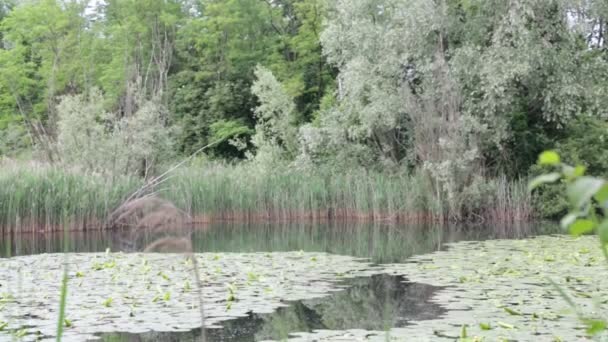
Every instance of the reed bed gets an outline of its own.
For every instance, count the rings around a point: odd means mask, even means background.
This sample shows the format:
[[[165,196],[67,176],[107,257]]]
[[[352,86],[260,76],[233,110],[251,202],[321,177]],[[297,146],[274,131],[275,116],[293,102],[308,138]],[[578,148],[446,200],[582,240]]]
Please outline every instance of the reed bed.
[[[119,177],[111,179],[97,175],[39,165],[1,165],[0,170],[0,229],[2,233],[15,232],[50,231],[61,230],[67,227],[72,230],[99,229],[110,211],[121,203],[127,194],[143,182],[139,179],[131,177]]]
[[[436,193],[429,179],[425,175],[400,173],[392,174],[354,170],[347,172],[333,172],[326,170],[307,172],[287,168],[262,171],[249,163],[238,165],[210,163],[204,165],[179,168],[165,181],[160,183],[153,191],[189,215],[193,223],[220,221],[262,222],[321,221],[341,220],[407,223],[442,222],[451,220],[483,222],[509,222],[530,220],[532,216],[531,199],[524,181],[510,181],[505,178],[484,180],[488,191],[474,195],[464,194],[455,205]],[[3,233],[59,230],[67,226],[73,230],[102,229],[109,213],[120,205],[126,198],[144,183],[136,177],[110,177],[38,165],[0,165],[0,228]]]
[[[532,216],[531,200],[525,181],[509,181],[505,178],[486,180],[486,188],[491,190],[476,196],[476,205],[472,206],[468,197],[458,198],[459,204],[454,206],[436,194],[428,177],[422,174],[391,174],[358,170],[346,172],[333,172],[321,170],[310,172],[288,169],[260,172],[251,167],[216,164],[203,168],[185,168],[178,171],[164,186],[163,196],[187,212],[198,222],[207,222],[217,220],[254,221],[342,220],[388,221],[414,223],[447,221],[452,219],[481,222],[496,221],[508,222],[529,220]],[[455,206],[459,212],[450,212]]]

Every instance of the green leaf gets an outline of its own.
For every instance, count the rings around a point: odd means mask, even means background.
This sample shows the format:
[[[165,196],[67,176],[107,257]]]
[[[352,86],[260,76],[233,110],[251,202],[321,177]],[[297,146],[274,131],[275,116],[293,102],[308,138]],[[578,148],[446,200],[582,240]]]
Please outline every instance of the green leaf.
[[[506,307],[505,306],[504,310],[511,315],[521,316],[522,314],[519,312],[513,309]]]
[[[577,236],[592,232],[596,225],[593,221],[586,219],[582,219],[575,221],[570,227],[570,233],[573,235]]]
[[[571,204],[577,208],[581,207],[590,201],[593,196],[601,190],[605,183],[602,179],[591,177],[581,177],[568,186],[567,193]]]
[[[530,182],[528,187],[530,191],[542,185],[547,183],[551,183],[555,182],[561,178],[561,174],[557,172],[553,172],[555,173],[544,174],[534,178],[531,182]]]
[[[492,328],[490,324],[488,323],[481,323],[479,324],[480,328],[480,329],[485,330],[491,330]]]
[[[597,320],[589,319],[584,321],[584,322],[587,327],[586,332],[590,335],[595,335],[603,331],[607,328],[607,325],[606,321],[602,320]]]
[[[254,133],[254,130],[250,128],[241,120],[220,120],[210,125],[211,136],[210,140],[215,141],[223,141],[236,136],[243,135],[250,135]]]
[[[579,213],[568,213],[567,215],[562,218],[560,222],[560,227],[561,225],[562,229],[566,229],[572,225],[576,220],[579,216]]]
[[[601,204],[599,205],[604,206],[608,207],[608,197],[608,183],[606,183],[595,193],[594,198]]]
[[[598,234],[600,238],[602,245],[607,245],[608,243],[608,219],[606,219],[598,225]]]
[[[497,322],[497,326],[498,325],[503,328],[508,329],[514,329],[514,326],[510,324],[502,322]]]
[[[574,169],[574,173],[573,176],[576,177],[580,177],[584,176],[584,175],[586,171],[586,167],[581,165],[577,165]]]
[[[466,325],[462,325],[461,329],[460,338],[465,339],[467,338],[467,329],[466,331],[467,326]]]
[[[545,151],[539,156],[538,163],[540,165],[556,165],[560,163],[561,161],[560,157],[558,153],[554,151]]]
[[[567,180],[571,180],[584,176],[584,175],[586,171],[586,167],[581,165],[577,165],[576,167],[572,167],[567,165],[563,165],[562,167],[562,171],[566,176]]]
[[[112,306],[113,298],[110,297],[106,299],[102,304],[102,305],[106,307],[110,307]]]

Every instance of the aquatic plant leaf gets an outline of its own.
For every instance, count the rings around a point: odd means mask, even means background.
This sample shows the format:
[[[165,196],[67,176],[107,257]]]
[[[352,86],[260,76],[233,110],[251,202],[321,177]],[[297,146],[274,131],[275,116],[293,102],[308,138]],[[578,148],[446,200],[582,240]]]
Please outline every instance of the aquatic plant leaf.
[[[577,213],[570,213],[566,215],[560,220],[560,225],[562,228],[563,229],[568,229],[576,220],[579,216],[581,214]]]
[[[607,218],[599,224],[598,229],[598,234],[603,245],[608,244],[608,218]]]
[[[492,328],[490,324],[488,323],[480,323],[479,325],[482,330],[491,330]]]
[[[511,315],[519,316],[523,315],[521,313],[513,309],[506,307],[505,306],[504,310]]]
[[[515,327],[514,325],[503,322],[497,322],[497,325],[505,329],[514,329]]]
[[[603,320],[585,320],[584,322],[587,327],[586,332],[590,335],[595,335],[607,329],[607,322]]]
[[[92,339],[96,333],[116,331],[138,333],[149,331],[188,331],[200,327],[200,312],[197,307],[197,291],[189,290],[193,263],[183,262],[184,254],[145,254],[92,253],[88,254],[69,254],[69,261],[82,269],[97,269],[78,279],[81,285],[76,291],[68,291],[66,312],[71,319],[62,321],[62,326],[68,327],[61,340],[76,341]],[[380,273],[383,269],[372,265],[366,259],[320,253],[261,253],[197,254],[199,271],[204,282],[203,297],[205,304],[205,325],[211,327],[225,321],[247,316],[251,313],[265,313],[272,312],[287,302],[320,298],[343,288],[341,280]],[[0,332],[0,341],[10,340],[22,327],[25,341],[36,340],[35,334],[38,330],[46,339],[55,337],[57,324],[52,312],[56,309],[60,283],[53,275],[63,271],[64,254],[46,254],[0,259],[0,288],[5,289],[7,284],[23,283],[16,299],[9,293],[0,294],[2,300],[7,307],[0,313],[0,322],[8,322],[6,315],[10,314],[11,322],[5,324]],[[215,268],[225,269],[225,274],[215,274]],[[35,312],[42,318],[30,319],[31,312]]]
[[[466,330],[467,326],[466,325],[462,325],[461,329],[460,338],[462,339],[466,339],[467,337],[467,328]]]

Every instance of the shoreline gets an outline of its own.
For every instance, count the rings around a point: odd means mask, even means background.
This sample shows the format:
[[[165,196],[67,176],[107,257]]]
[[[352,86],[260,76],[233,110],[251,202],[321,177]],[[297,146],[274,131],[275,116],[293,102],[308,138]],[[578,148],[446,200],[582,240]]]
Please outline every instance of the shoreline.
[[[168,217],[163,221],[150,225],[125,225],[106,227],[97,219],[77,220],[68,220],[67,228],[61,224],[39,223],[27,223],[14,226],[0,226],[0,236],[15,234],[42,234],[62,232],[113,231],[123,229],[174,229],[178,227],[185,227],[223,223],[246,224],[257,224],[261,223],[272,224],[317,223],[371,223],[397,225],[420,224],[450,224],[454,223],[476,225],[492,223],[502,224],[535,222],[538,218],[531,212],[520,212],[516,210],[510,210],[499,213],[493,213],[493,209],[479,215],[473,215],[468,219],[455,220],[442,215],[429,212],[395,213],[366,213],[345,209],[338,210],[327,209],[311,212],[300,212],[296,211],[286,212],[230,212],[210,214],[197,214],[185,219]]]

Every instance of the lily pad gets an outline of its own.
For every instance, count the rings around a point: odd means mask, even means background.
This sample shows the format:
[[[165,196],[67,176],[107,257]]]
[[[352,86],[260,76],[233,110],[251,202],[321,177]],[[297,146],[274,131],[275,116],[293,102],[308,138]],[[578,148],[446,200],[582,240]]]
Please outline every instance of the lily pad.
[[[463,242],[450,244],[447,250],[410,258],[408,263],[386,265],[385,272],[398,275],[406,275],[409,281],[428,284],[443,288],[435,294],[434,302],[449,310],[440,318],[415,322],[409,326],[381,331],[348,330],[344,331],[321,331],[293,334],[290,341],[341,341],[345,340],[370,341],[426,341],[456,340],[461,337],[462,326],[467,326],[467,337],[473,340],[493,341],[502,340],[535,341],[556,340],[570,341],[587,339],[587,331],[575,311],[566,301],[552,282],[573,299],[583,317],[608,317],[606,277],[607,271],[606,262],[598,246],[597,237],[587,236],[576,238],[561,236],[546,236],[524,240],[494,240],[479,242]],[[605,332],[599,338],[607,338]],[[546,261],[550,255],[551,262]]]
[[[52,339],[55,335],[63,264],[67,260],[70,271],[66,313],[71,322],[64,330],[64,341],[90,339],[96,334],[107,332],[129,332],[133,333],[186,331],[199,328],[201,323],[196,286],[184,287],[185,283],[195,284],[192,274],[192,262],[181,254],[142,254],[97,253],[93,254],[53,254],[26,256],[0,260],[0,287],[5,293],[2,298],[7,298],[0,313],[3,328],[0,332],[0,341],[11,340],[17,332],[23,340],[35,340],[40,337]],[[284,302],[324,297],[341,288],[340,279],[358,277],[381,270],[363,259],[320,253],[296,253],[269,253],[196,254],[204,287],[203,294],[206,327],[218,326],[224,321],[246,316],[250,313],[267,313],[285,305]],[[250,280],[255,273],[255,281]]]

